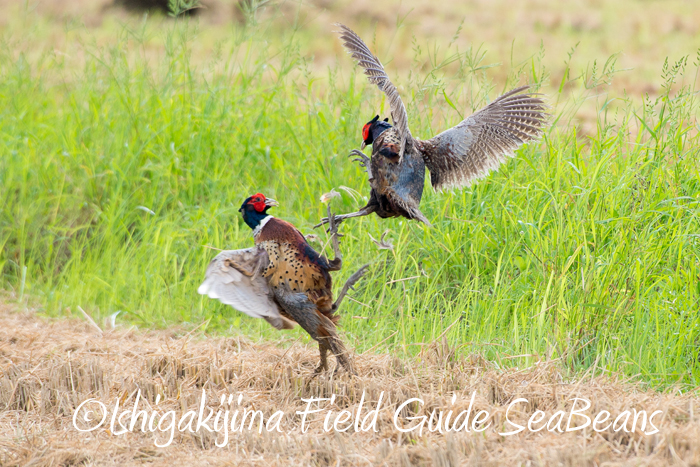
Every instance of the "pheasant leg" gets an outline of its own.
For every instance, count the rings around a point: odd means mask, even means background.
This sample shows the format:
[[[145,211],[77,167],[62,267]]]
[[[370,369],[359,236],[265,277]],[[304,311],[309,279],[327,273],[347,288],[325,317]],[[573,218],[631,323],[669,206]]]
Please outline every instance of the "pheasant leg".
[[[372,206],[366,206],[356,212],[340,215],[336,215],[334,220],[337,225],[346,219],[350,218],[367,216],[376,211],[376,207]],[[329,218],[324,216],[319,224],[315,225],[314,228],[317,228],[325,224],[329,223]]]
[[[355,375],[356,373],[353,363],[349,356],[348,352],[339,338],[335,337],[331,337],[328,341],[328,344],[332,353],[336,357],[337,365],[333,373],[335,375],[341,367],[350,375]]]
[[[334,312],[339,309],[341,303],[344,298],[347,294],[349,290],[354,290],[354,286],[363,276],[366,272],[368,268],[369,264],[366,264],[361,267],[353,274],[351,275],[345,283],[332,307]]]
[[[314,370],[314,376],[319,374],[328,370],[327,357],[328,348],[325,343],[319,342],[320,362],[319,366]]]
[[[339,222],[336,222],[336,217],[331,211],[330,202],[327,207],[327,211],[329,222],[329,232],[331,236],[331,242],[335,257],[330,263],[330,270],[336,271],[342,269],[342,257],[339,246],[339,242],[338,238],[343,235],[338,233],[338,228]]]

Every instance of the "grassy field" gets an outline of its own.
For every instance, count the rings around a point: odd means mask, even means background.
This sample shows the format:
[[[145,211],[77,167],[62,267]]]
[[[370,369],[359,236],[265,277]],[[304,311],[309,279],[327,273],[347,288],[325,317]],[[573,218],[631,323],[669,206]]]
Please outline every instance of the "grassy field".
[[[24,11],[3,27],[0,62],[0,279],[8,297],[49,314],[81,316],[78,306],[97,319],[162,328],[185,322],[215,332],[279,339],[279,332],[195,293],[214,248],[240,248],[252,245],[250,232],[236,212],[243,198],[259,190],[282,203],[275,213],[309,234],[325,210],[318,197],[334,187],[344,195],[332,205],[338,214],[361,207],[369,188],[363,173],[345,155],[359,144],[362,124],[387,105],[354,69],[329,29],[292,21],[283,29],[280,17],[210,31],[205,19],[174,22],[163,18],[108,20],[91,29]],[[617,372],[659,387],[700,385],[700,156],[698,150],[698,101],[700,52],[681,42],[667,61],[657,49],[650,96],[612,92],[619,67],[605,50],[581,74],[568,66],[572,57],[565,52],[549,58],[545,49],[493,68],[477,44],[452,29],[455,41],[417,37],[394,49],[379,47],[385,63],[395,54],[411,57],[395,76],[407,104],[413,134],[424,138],[452,125],[505,90],[526,81],[547,92],[555,123],[540,143],[527,146],[497,172],[471,188],[439,195],[428,188],[421,208],[435,227],[373,217],[343,224],[345,268],[336,276],[336,285],[366,261],[372,268],[343,310],[342,333],[353,348],[413,355],[438,337],[462,353],[479,353],[500,367],[525,367],[537,361],[557,359],[568,372]],[[369,237],[379,238],[387,228],[394,250],[378,250]],[[299,330],[284,334],[285,344],[309,338]],[[324,48],[338,57],[328,64],[322,60]],[[565,51],[577,44],[566,29]],[[586,107],[588,127],[582,132],[582,109]],[[371,38],[372,29],[364,25],[357,30]]]

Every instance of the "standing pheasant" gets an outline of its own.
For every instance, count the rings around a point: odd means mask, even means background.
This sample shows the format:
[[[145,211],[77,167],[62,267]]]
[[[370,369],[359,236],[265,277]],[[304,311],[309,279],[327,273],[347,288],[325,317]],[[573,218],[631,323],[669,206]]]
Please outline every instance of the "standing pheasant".
[[[376,213],[381,218],[401,216],[430,224],[419,208],[424,186],[425,166],[430,172],[432,186],[437,190],[466,186],[495,169],[522,144],[541,136],[547,121],[546,105],[536,94],[527,92],[528,86],[519,87],[501,96],[454,127],[426,141],[413,138],[409,129],[406,110],[397,90],[391,82],[382,65],[358,35],[342,24],[337,24],[344,46],[363,69],[369,81],[386,94],[390,105],[393,126],[377,116],[363,126],[361,149],[372,143],[372,154],[370,159],[360,150],[353,150],[351,154],[367,171],[371,189],[369,202],[357,212],[336,216],[337,221]],[[317,227],[330,221],[325,217]]]
[[[212,260],[207,269],[205,279],[198,289],[198,293],[217,299],[251,316],[264,319],[277,329],[291,329],[296,322],[319,344],[320,364],[316,371],[327,370],[327,352],[332,351],[341,367],[350,373],[354,373],[352,362],[336,330],[339,306],[346,293],[364,274],[367,264],[349,278],[337,300],[333,301],[330,272],[340,270],[343,262],[339,251],[337,228],[329,208],[328,212],[331,219],[331,234],[336,258],[330,261],[318,254],[307,242],[303,235],[290,223],[267,214],[268,208],[279,205],[276,201],[258,193],[246,199],[239,210],[245,222],[253,231],[255,246],[247,249],[223,251]]]

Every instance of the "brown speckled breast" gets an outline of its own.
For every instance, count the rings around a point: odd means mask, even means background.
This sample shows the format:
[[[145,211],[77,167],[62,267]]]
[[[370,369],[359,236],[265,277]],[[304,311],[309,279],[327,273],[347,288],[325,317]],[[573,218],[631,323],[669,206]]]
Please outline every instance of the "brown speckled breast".
[[[272,218],[262,229],[255,239],[256,245],[265,249],[269,257],[269,265],[263,270],[262,275],[268,279],[269,286],[273,288],[286,287],[291,291],[305,293],[324,315],[330,313],[333,299],[331,290],[332,282],[328,271],[329,265],[326,259],[319,255],[308,243],[301,233],[292,224],[280,219]]]

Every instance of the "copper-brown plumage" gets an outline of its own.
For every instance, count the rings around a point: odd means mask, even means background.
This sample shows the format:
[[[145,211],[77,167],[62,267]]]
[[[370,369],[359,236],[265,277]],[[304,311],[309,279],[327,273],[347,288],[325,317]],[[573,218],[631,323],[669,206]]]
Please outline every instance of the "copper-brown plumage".
[[[316,305],[317,309],[334,323],[338,322],[339,316],[335,314],[333,308],[332,281],[329,271],[336,270],[331,266],[330,262],[318,254],[308,243],[303,235],[289,222],[272,217],[255,237],[255,244],[267,252],[269,260],[268,266],[262,271],[262,275],[268,279],[269,286],[273,288],[287,288],[293,292],[301,292],[307,295],[310,301]]]
[[[298,323],[319,345],[321,363],[316,371],[327,369],[327,351],[333,352],[340,365],[352,374],[353,370],[352,362],[336,330],[336,325],[339,319],[339,306],[346,293],[363,274],[367,266],[363,267],[349,278],[335,302],[333,300],[331,272],[340,270],[342,265],[337,236],[336,224],[332,222],[333,247],[336,257],[330,261],[316,252],[308,243],[302,234],[290,223],[266,214],[269,207],[277,205],[276,201],[269,199],[258,193],[246,199],[240,209],[244,220],[253,230],[255,246],[249,249],[224,251],[213,259],[207,270],[205,280],[199,288],[199,293],[218,299],[251,316],[263,318],[278,329],[287,329]]]

